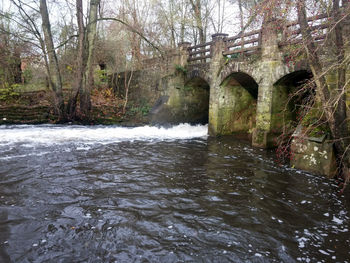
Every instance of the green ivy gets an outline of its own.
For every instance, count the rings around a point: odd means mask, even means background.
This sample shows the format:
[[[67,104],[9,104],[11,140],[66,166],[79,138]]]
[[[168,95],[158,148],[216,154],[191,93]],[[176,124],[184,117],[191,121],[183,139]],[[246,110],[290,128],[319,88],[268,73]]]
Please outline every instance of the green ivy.
[[[310,137],[320,137],[324,135],[330,134],[330,130],[328,125],[325,121],[320,118],[319,113],[320,112],[318,108],[312,108],[303,118],[301,123],[303,127],[305,127],[307,131],[307,135]]]
[[[4,83],[3,87],[1,88],[0,89],[0,100],[2,100],[6,101],[14,99],[20,95],[19,93],[14,90],[19,87],[21,86],[19,84],[15,84],[9,85],[8,83]]]
[[[182,72],[180,73],[186,74],[187,73],[187,69],[186,68],[182,66],[177,64],[176,66],[175,64],[175,70],[178,72]]]
[[[27,83],[31,81],[33,77],[32,70],[27,68],[27,69],[24,70],[22,74],[23,74],[23,76],[25,83]]]
[[[227,55],[225,57],[225,64],[227,64],[232,60],[240,58],[240,53],[233,53],[235,54]]]
[[[146,102],[141,102],[141,104],[139,105],[131,105],[130,109],[129,110],[129,114],[132,115],[141,114],[143,116],[147,116],[149,113],[151,108],[149,104]]]
[[[101,82],[107,82],[108,78],[106,70],[101,70],[100,69],[96,70],[96,71],[98,78]]]

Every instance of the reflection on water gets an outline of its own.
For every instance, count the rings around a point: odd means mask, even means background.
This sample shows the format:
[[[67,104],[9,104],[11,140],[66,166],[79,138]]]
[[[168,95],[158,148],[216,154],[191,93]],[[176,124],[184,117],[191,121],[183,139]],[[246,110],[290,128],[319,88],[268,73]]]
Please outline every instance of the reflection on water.
[[[344,198],[336,196],[328,180],[295,170],[277,166],[271,153],[251,148],[247,143],[229,138],[206,138],[206,126],[181,125],[168,130],[149,127],[133,129],[111,127],[51,126],[1,126],[0,131],[0,262],[318,262],[349,262],[349,206]]]

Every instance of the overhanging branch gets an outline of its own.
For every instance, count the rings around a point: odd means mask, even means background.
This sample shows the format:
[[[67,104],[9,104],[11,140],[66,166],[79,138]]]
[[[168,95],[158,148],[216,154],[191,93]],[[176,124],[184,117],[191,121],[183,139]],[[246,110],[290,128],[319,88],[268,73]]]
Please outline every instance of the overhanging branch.
[[[106,17],[102,18],[97,19],[97,21],[115,21],[120,23],[127,27],[130,31],[137,34],[138,35],[145,41],[153,48],[160,52],[160,53],[163,58],[163,53],[160,49],[159,47],[158,47],[147,38],[140,32],[130,25],[124,21],[120,19],[116,18]],[[93,23],[95,21],[93,21],[89,23]]]

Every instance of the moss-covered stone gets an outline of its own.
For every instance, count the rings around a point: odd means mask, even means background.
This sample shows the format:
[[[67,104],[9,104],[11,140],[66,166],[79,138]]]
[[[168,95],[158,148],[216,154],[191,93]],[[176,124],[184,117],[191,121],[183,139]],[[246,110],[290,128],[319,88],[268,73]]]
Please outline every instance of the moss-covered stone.
[[[324,175],[330,178],[334,177],[336,173],[336,163],[334,151],[333,147],[333,143],[329,141],[319,142],[312,141],[307,138],[299,139],[301,138],[295,138],[292,143],[291,147],[292,155],[291,161],[291,165],[296,168],[312,172],[317,174]]]
[[[256,99],[243,87],[235,80],[235,78],[231,77],[226,80],[220,87],[218,91],[217,98],[218,109],[217,110],[217,135],[240,134],[250,134],[255,126],[256,108]]]
[[[292,105],[293,101],[290,100],[289,93],[290,88],[286,86],[280,85],[276,85],[274,88],[273,92],[271,122],[271,130],[277,133],[278,132],[282,132],[284,127],[290,125],[290,123],[293,119],[293,112],[292,112],[295,105]]]
[[[184,80],[184,76],[178,74],[168,79],[167,85],[167,89],[164,93],[167,99],[151,111],[152,115],[152,123],[171,123],[173,124],[186,122],[191,123],[208,123],[209,97],[209,86],[204,80],[197,78],[185,83]]]

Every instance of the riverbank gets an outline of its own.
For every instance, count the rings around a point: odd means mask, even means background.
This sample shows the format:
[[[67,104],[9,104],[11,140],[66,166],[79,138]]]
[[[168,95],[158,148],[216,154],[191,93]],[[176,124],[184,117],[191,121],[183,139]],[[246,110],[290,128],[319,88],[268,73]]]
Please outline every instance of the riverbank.
[[[41,124],[48,123],[53,124],[57,122],[57,117],[54,113],[51,92],[49,91],[39,90],[41,91],[20,92],[22,93],[15,92],[1,99],[0,100],[0,125],[5,124]],[[74,124],[101,124],[106,125],[121,124],[127,126],[135,126],[147,124],[148,120],[147,116],[149,109],[149,105],[139,105],[139,103],[129,101],[125,114],[123,114],[123,108],[124,100],[115,97],[109,92],[105,90],[96,90],[92,95],[92,109],[90,121],[74,121]],[[65,95],[67,98],[69,94],[69,90],[65,90]]]

